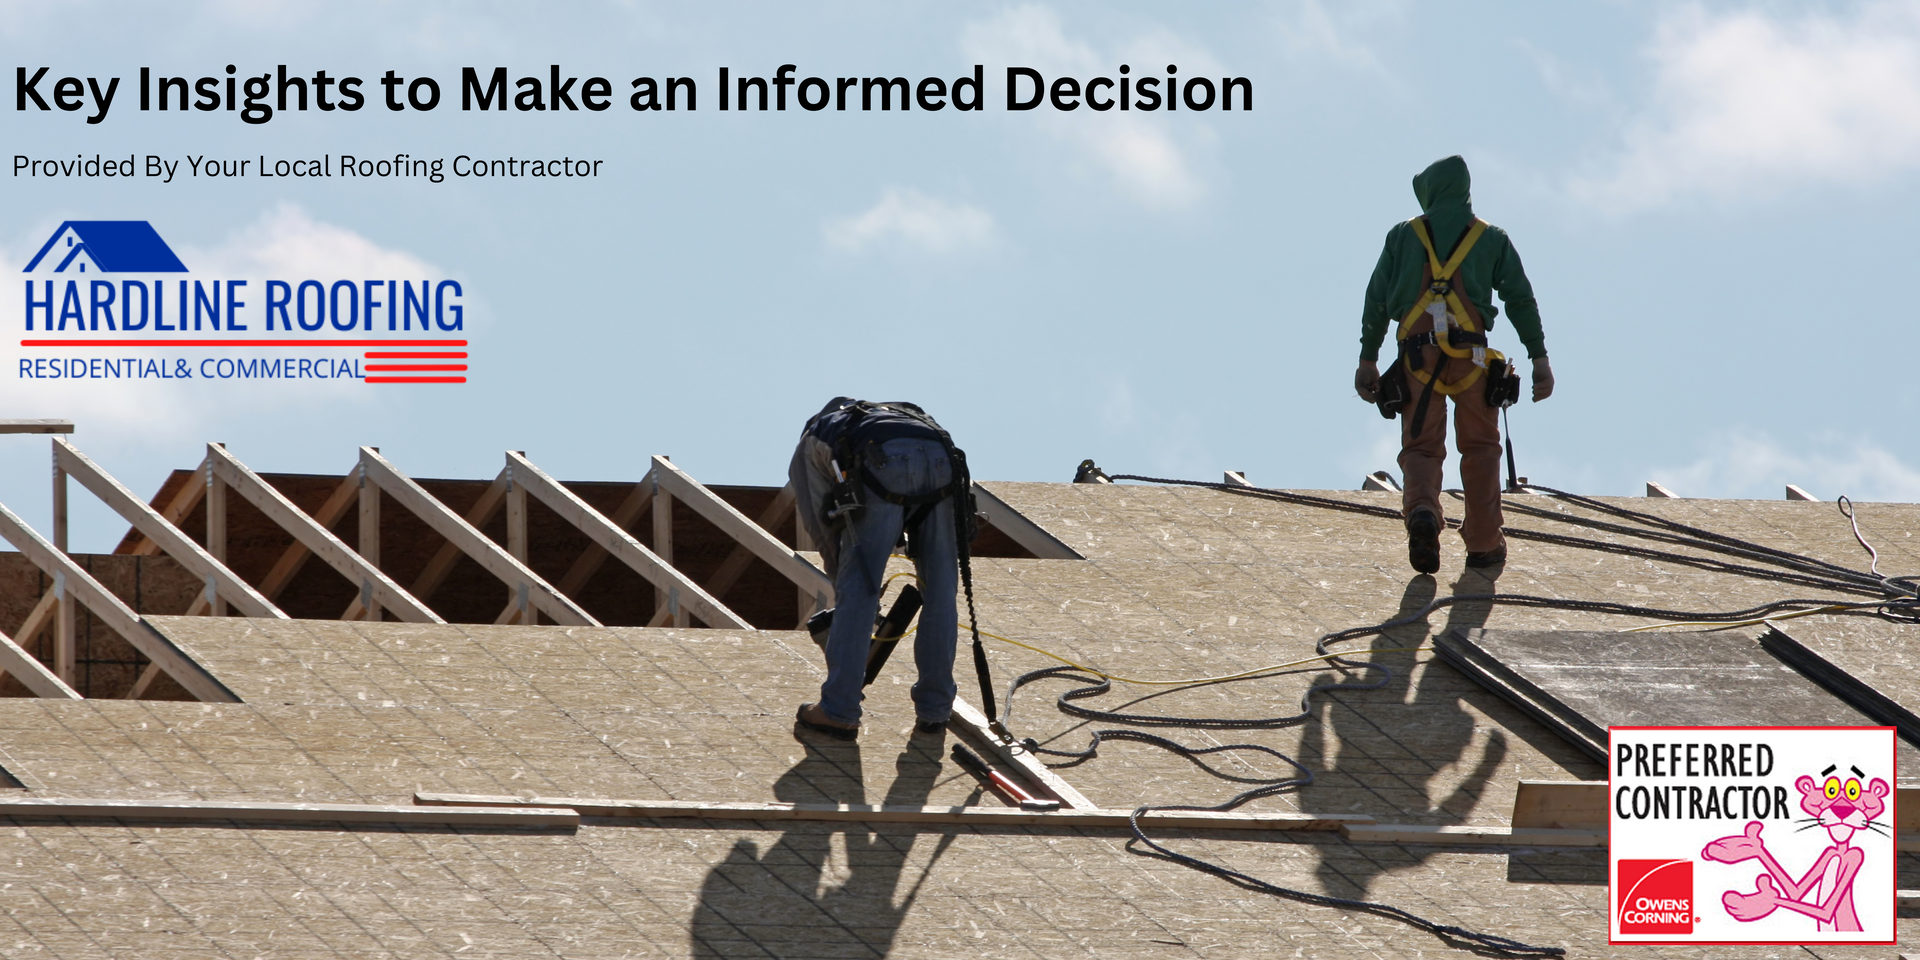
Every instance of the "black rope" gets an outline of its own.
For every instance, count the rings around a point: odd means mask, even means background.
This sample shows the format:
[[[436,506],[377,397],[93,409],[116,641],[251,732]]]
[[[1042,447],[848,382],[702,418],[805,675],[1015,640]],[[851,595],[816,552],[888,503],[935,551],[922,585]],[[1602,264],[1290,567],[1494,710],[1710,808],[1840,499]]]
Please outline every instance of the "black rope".
[[[1628,536],[1654,540],[1786,568],[1773,570],[1715,559],[1514,527],[1504,527],[1504,533],[1511,538],[1606,552],[1783,583],[1870,596],[1916,596],[1915,587],[1897,585],[1918,577],[1886,578],[1794,554],[1531,483],[1526,488],[1653,528],[1641,529],[1536,508],[1506,500],[1503,509]],[[1254,498],[1372,516],[1400,521],[1402,512],[1390,508],[1268,488],[1238,486],[1214,482],[1119,474],[1110,479],[1204,488]],[[1460,522],[1449,518],[1446,525],[1456,528]]]
[[[964,452],[948,443],[953,473],[950,502],[954,514],[957,563],[964,592],[972,637],[972,654],[983,701],[981,707],[987,717],[992,718],[997,714],[990,669],[977,620],[970,556],[969,529],[972,523],[974,506],[970,475]]]
[[[1773,581],[1878,597],[1866,602],[1800,598],[1780,600],[1735,611],[1685,612],[1627,604],[1496,593],[1437,597],[1417,611],[1382,623],[1324,634],[1314,648],[1332,666],[1377,673],[1371,682],[1346,681],[1309,685],[1295,714],[1263,718],[1175,717],[1096,709],[1075,702],[1111,693],[1112,680],[1072,666],[1049,667],[1020,675],[1010,683],[1002,723],[1010,722],[1018,690],[1042,679],[1072,679],[1083,684],[1060,694],[1055,702],[1060,712],[1083,719],[1146,726],[1177,726],[1210,729],[1270,729],[1302,723],[1311,716],[1315,693],[1374,690],[1389,684],[1395,673],[1388,665],[1334,655],[1329,646],[1424,622],[1433,612],[1463,602],[1709,623],[1740,623],[1791,610],[1834,608],[1834,612],[1872,615],[1898,622],[1920,622],[1920,576],[1889,578],[1877,573],[1878,554],[1859,532],[1851,502],[1842,497],[1841,510],[1853,524],[1854,536],[1873,557],[1873,568],[1865,573],[1549,488],[1528,485],[1532,489],[1642,525],[1643,529],[1512,504],[1521,513],[1771,565],[1773,569],[1552,533],[1506,528],[1507,536],[1674,563]],[[1311,785],[1313,771],[1280,751],[1255,743],[1194,747],[1138,730],[1093,730],[1085,750],[1043,748],[1033,737],[1024,740],[1025,748],[1035,754],[1067,758],[1060,766],[1074,766],[1095,758],[1103,741],[1137,741],[1179,755],[1223,779],[1260,784],[1216,805],[1142,805],[1129,818],[1133,841],[1151,851],[1142,853],[1221,878],[1243,888],[1302,903],[1360,912],[1395,920],[1437,936],[1454,948],[1507,957],[1558,957],[1567,951],[1439,923],[1390,904],[1319,894],[1283,886],[1166,847],[1145,834],[1140,818],[1153,811],[1230,811],[1251,801]],[[1398,510],[1286,491],[1132,475],[1113,475],[1111,479],[1201,487],[1302,505],[1401,520]],[[1282,778],[1249,778],[1223,773],[1199,758],[1232,750],[1266,753],[1292,767],[1298,774]],[[1276,676],[1279,670],[1195,684],[1178,689]]]

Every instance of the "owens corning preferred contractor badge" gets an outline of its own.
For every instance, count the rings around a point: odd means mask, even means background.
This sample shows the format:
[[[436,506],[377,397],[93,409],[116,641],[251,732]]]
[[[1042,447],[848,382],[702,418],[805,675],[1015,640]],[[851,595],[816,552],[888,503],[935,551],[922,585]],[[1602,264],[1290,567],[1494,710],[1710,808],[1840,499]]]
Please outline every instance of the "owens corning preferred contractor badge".
[[[1611,942],[1812,944],[1817,943],[1895,943],[1895,731],[1889,727],[1768,728],[1614,727],[1610,729]]]
[[[16,375],[26,381],[115,380],[206,380],[210,381],[357,380],[366,383],[465,383],[468,358],[462,285],[452,278],[208,279],[169,276],[191,272],[148,221],[94,221],[62,222],[26,266],[23,354]]]

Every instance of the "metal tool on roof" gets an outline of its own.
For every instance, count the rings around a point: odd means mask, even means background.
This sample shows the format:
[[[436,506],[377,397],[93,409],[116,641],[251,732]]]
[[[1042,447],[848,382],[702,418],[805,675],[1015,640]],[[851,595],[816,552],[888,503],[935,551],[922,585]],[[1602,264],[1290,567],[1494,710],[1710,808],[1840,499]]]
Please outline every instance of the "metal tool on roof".
[[[1040,798],[1016,784],[1013,780],[994,770],[979,757],[963,745],[955,743],[950,754],[954,760],[970,772],[991,784],[1007,798],[1026,810],[1045,811],[1058,810],[1061,806],[1060,800]]]

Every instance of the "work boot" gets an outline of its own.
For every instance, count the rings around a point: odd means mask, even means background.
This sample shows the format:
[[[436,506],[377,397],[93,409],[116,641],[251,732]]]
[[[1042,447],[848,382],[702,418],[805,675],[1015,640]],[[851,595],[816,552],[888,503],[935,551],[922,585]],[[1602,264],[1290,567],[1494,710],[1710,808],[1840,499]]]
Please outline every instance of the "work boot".
[[[1409,564],[1419,573],[1428,574],[1436,573],[1440,566],[1440,554],[1439,533],[1441,526],[1439,519],[1430,510],[1417,509],[1406,520]]]
[[[1492,550],[1477,552],[1468,552],[1464,566],[1477,569],[1503,566],[1507,559],[1507,548],[1504,543]]]
[[[847,725],[833,720],[827,716],[822,708],[814,703],[801,704],[796,714],[796,727],[828,736],[840,741],[852,741],[858,738],[859,725]]]

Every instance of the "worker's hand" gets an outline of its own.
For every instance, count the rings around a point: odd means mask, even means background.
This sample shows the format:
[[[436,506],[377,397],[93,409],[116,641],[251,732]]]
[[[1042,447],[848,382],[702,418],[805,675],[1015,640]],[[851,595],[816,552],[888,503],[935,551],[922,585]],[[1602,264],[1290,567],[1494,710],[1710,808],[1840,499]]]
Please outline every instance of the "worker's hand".
[[[1533,360],[1532,385],[1532,399],[1535,403],[1542,401],[1552,395],[1555,382],[1548,358],[1543,356]]]
[[[1359,397],[1369,403],[1377,403],[1377,392],[1381,377],[1375,361],[1361,360],[1354,376],[1354,386]]]

